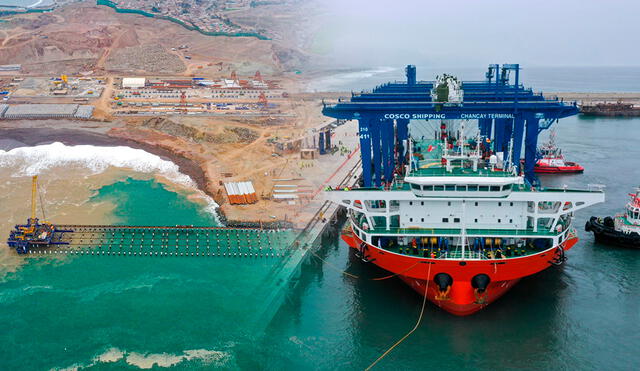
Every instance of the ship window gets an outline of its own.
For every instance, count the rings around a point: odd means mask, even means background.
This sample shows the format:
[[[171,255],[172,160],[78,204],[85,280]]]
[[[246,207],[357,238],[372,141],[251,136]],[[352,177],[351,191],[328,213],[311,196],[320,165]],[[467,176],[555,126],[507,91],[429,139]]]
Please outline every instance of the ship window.
[[[479,191],[489,191],[489,187],[487,186],[479,186]]]
[[[501,207],[502,205],[502,203],[500,202],[498,202],[498,206]]]
[[[448,223],[449,219],[448,221],[448,218],[442,218],[442,222],[444,223]]]
[[[456,185],[456,191],[461,192],[465,192],[466,190],[466,186],[462,185],[458,185],[457,187]]]
[[[455,185],[446,185],[445,188],[446,191],[455,191]]]
[[[460,218],[454,218],[454,223],[459,223],[460,222]]]
[[[426,191],[433,191],[433,187],[434,189],[433,185],[427,185],[422,188]]]
[[[473,222],[478,223],[478,219],[477,218],[473,220],[475,221]]]
[[[499,220],[496,222],[501,223],[501,219],[497,219]]]
[[[512,185],[510,184],[506,185],[504,185],[503,188],[503,190],[510,190],[512,187]]]
[[[514,203],[512,202],[510,202],[510,206],[513,207],[514,205]]]
[[[468,185],[468,191],[478,191],[478,185]]]
[[[409,201],[409,205],[413,205],[412,201]]]
[[[421,222],[424,222],[424,218],[421,218]]]
[[[420,185],[415,184],[411,184],[411,188],[415,190],[420,190]]]
[[[446,203],[449,205],[447,206],[451,206],[451,202]]]
[[[500,191],[500,186],[491,186],[490,189],[493,193],[494,192]]]
[[[421,201],[421,206],[424,206],[424,201]]]
[[[510,218],[509,223],[513,223],[513,219],[511,219]]]
[[[477,202],[475,202],[475,206],[478,206],[480,204]]]
[[[435,187],[434,185],[434,190],[437,191],[442,191],[444,190],[444,186],[442,185],[436,185]]]

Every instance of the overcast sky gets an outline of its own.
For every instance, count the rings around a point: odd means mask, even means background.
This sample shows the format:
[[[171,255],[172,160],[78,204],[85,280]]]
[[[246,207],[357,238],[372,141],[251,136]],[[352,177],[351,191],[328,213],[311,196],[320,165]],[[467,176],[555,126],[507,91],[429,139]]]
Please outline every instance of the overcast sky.
[[[349,65],[385,66],[411,63],[435,66],[475,66],[493,63],[519,63],[530,66],[640,66],[640,0],[447,0],[321,0],[327,3],[328,14],[324,15],[322,27],[315,48]]]

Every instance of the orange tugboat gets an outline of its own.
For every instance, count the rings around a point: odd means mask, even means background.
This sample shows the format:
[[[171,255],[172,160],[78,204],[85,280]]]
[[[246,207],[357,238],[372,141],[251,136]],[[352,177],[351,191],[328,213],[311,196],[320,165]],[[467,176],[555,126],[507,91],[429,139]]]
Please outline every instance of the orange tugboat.
[[[347,208],[350,225],[341,237],[362,259],[397,275],[406,283],[437,306],[455,315],[463,316],[475,313],[502,296],[522,278],[535,274],[551,266],[563,264],[566,254],[578,241],[572,222],[574,212],[590,205],[605,201],[602,190],[535,189],[526,183],[511,164],[496,164],[495,156],[487,157],[482,148],[482,137],[466,141],[462,124],[456,139],[428,140],[408,140],[410,164],[396,173],[393,181],[381,188],[363,188],[327,191],[327,198]]]
[[[578,173],[584,172],[584,168],[577,163],[565,161],[562,151],[555,145],[555,131],[551,131],[549,141],[539,150],[541,158],[536,162],[534,170],[537,173],[557,174]]]

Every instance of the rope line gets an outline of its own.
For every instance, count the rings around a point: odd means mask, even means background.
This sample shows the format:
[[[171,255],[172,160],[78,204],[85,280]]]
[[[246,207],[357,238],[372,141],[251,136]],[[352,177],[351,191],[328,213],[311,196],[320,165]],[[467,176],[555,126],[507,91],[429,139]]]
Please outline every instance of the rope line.
[[[321,261],[342,274],[356,279],[360,278],[359,276],[349,273],[341,269],[324,259],[318,255],[312,250],[310,248],[309,252]]]
[[[429,285],[429,280],[431,268],[431,264],[428,264],[429,266],[425,289],[422,306],[419,317],[415,325],[412,329],[380,356],[369,366],[364,370],[366,371],[370,370],[380,361],[385,357],[394,349],[410,336],[414,332],[415,332],[421,323],[426,305],[427,297],[427,292]]]
[[[356,279],[362,278],[361,277],[348,272],[339,268],[321,257],[311,250],[309,250],[311,254],[321,261],[337,271],[342,274]],[[375,278],[367,279],[373,281],[380,281],[392,278],[407,272],[411,270],[417,266],[421,262],[419,261],[413,265],[406,269],[400,272],[391,275]]]
[[[420,260],[413,265],[405,270],[394,274],[378,278],[376,278],[370,279],[373,281],[379,281],[387,279],[392,278],[401,274],[408,272],[420,263]]]

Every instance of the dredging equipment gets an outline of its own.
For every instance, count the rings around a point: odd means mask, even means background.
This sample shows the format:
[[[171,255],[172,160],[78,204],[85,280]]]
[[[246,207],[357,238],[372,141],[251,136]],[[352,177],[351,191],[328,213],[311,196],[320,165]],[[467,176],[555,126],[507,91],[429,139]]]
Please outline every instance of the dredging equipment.
[[[10,232],[10,235],[7,242],[9,247],[15,248],[18,254],[25,254],[30,253],[31,249],[51,246],[64,245],[69,244],[61,240],[62,234],[71,231],[63,229],[58,229],[52,224],[44,220],[42,222],[36,217],[38,181],[37,175],[32,177],[31,204],[31,215],[26,224],[16,225],[14,230]]]

